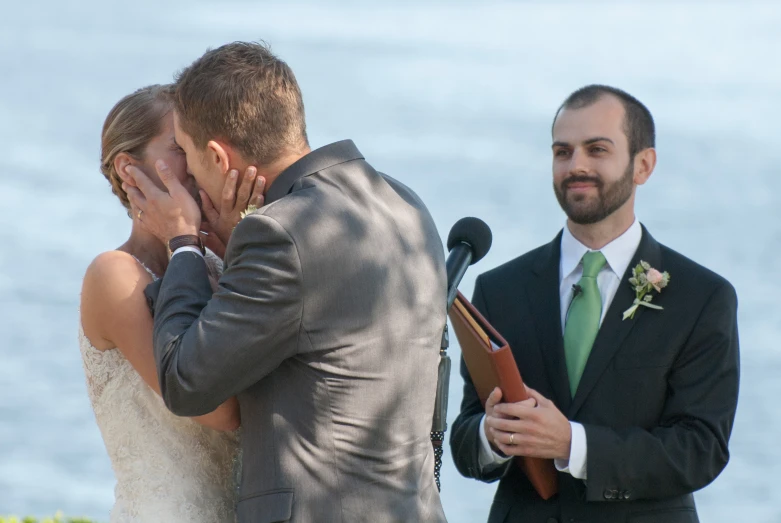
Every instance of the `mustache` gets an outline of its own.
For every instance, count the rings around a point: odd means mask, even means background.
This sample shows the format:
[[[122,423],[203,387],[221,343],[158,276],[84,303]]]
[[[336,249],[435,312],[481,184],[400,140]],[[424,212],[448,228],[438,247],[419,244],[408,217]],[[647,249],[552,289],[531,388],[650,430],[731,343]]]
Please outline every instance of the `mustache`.
[[[590,183],[594,184],[597,188],[601,188],[603,186],[603,182],[599,177],[582,175],[573,175],[564,180],[561,184],[562,189],[568,189],[572,184],[581,183]]]

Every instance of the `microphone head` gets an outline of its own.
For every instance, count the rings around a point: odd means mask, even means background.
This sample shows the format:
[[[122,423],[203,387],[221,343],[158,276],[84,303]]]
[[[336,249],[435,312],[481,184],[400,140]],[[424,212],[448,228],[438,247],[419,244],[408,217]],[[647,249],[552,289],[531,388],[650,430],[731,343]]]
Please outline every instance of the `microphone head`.
[[[471,263],[474,264],[485,256],[490,249],[492,242],[492,234],[488,225],[483,221],[478,218],[472,217],[465,217],[456,222],[450,231],[447,242],[448,251],[452,250],[455,246],[461,243],[465,243],[469,245],[473,252]]]

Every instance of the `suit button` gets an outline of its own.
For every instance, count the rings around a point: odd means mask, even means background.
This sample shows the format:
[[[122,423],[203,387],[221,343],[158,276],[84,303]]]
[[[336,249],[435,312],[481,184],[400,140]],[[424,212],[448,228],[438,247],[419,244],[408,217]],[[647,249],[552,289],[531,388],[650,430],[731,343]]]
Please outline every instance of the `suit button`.
[[[623,493],[623,499],[625,500],[629,500],[630,498],[630,491],[626,491],[624,492]]]
[[[614,491],[610,489],[605,489],[603,495],[606,500],[610,500],[614,499]]]

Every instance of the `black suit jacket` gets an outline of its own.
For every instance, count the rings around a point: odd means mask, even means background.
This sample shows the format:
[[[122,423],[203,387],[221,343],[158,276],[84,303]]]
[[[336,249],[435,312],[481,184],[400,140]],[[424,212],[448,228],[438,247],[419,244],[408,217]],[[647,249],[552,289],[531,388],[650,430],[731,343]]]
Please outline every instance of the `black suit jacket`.
[[[477,279],[472,303],[509,342],[526,384],[552,400],[569,419],[584,425],[587,442],[587,481],[581,481],[566,473],[559,473],[559,493],[549,501],[542,500],[513,461],[489,472],[481,471],[478,461],[480,419],[485,414],[462,359],[461,372],[465,382],[461,411],[451,430],[451,447],[456,466],[463,475],[487,482],[500,480],[488,522],[578,522],[689,523],[698,521],[692,493],[713,481],[729,461],[728,443],[736,410],[739,376],[739,358],[736,293],[727,280],[655,241],[644,227],[642,240],[602,324],[574,398],[570,396],[563,346],[560,315],[559,277],[561,234],[552,242],[484,274]],[[630,270],[642,260],[672,276],[669,285],[652,300],[665,310],[640,308],[633,319],[622,320],[623,311],[632,305],[635,291],[628,282]]]

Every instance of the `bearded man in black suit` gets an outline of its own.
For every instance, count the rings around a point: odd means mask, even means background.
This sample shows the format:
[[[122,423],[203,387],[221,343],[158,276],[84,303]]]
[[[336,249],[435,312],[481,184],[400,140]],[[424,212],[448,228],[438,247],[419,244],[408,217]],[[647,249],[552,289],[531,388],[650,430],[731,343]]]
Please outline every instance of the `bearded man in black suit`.
[[[553,182],[556,197],[569,219],[555,240],[478,277],[472,302],[509,343],[532,398],[516,404],[502,403],[500,389],[493,392],[483,408],[463,362],[464,398],[450,438],[455,464],[463,475],[487,482],[500,480],[488,523],[512,522],[691,523],[699,521],[692,493],[713,481],[729,462],[728,444],[738,400],[739,360],[736,293],[729,281],[657,242],[636,218],[634,210],[636,189],[650,178],[656,164],[654,122],[646,106],[627,93],[611,87],[594,85],[577,90],[561,106],[552,124]],[[527,456],[555,459],[560,492],[549,500],[541,499],[512,457]]]

